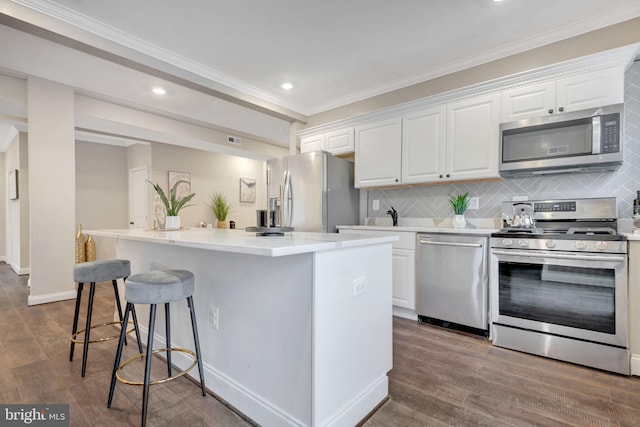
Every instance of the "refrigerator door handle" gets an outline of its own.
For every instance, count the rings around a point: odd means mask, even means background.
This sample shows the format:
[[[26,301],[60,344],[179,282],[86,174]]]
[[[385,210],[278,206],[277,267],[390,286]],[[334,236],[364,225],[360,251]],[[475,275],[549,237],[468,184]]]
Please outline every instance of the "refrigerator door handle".
[[[293,205],[292,201],[293,199],[291,181],[291,176],[290,171],[287,170],[285,173],[284,186],[284,195],[283,199],[285,216],[286,220],[284,226],[290,227],[292,223]]]

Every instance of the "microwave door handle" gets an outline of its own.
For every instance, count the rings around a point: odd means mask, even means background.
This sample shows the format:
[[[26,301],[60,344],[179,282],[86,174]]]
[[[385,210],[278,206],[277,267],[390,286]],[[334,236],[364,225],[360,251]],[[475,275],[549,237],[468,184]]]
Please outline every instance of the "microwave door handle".
[[[592,154],[601,154],[601,116],[596,116],[592,118]]]

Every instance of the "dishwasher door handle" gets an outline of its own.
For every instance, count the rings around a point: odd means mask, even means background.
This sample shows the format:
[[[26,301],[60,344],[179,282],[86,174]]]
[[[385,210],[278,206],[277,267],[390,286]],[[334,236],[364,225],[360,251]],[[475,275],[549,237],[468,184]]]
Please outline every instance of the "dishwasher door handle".
[[[422,244],[432,245],[445,246],[462,247],[466,247],[481,248],[483,244],[475,243],[464,243],[450,242],[434,241],[423,239],[421,239],[419,243]]]

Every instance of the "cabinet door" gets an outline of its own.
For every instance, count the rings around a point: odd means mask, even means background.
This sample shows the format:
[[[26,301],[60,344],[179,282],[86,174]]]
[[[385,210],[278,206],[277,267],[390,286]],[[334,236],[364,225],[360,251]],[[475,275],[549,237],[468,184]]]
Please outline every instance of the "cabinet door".
[[[624,71],[622,67],[616,67],[608,69],[601,70],[564,78],[557,81],[557,108],[567,112],[620,103],[624,102]]]
[[[418,111],[404,116],[402,127],[402,183],[418,183],[439,181],[444,171],[445,159],[445,138],[446,106],[441,106],[434,108]]]
[[[329,132],[325,136],[325,143],[327,151],[333,154],[341,154],[352,153],[354,150],[354,132],[353,128],[347,128]]]
[[[413,310],[415,310],[415,251],[403,249],[392,249],[392,266],[393,288],[392,295],[393,305]]]
[[[526,118],[544,116],[555,112],[556,106],[556,86],[555,81],[551,81],[534,85],[516,88],[504,91],[502,95],[501,115],[500,122],[503,123],[514,121]]]
[[[362,125],[355,128],[355,188],[386,186],[398,184],[401,178],[401,118],[396,118]]]
[[[319,134],[317,135],[313,135],[301,138],[300,143],[300,152],[303,153],[320,150],[325,150],[325,134]]]
[[[499,177],[498,169],[499,145],[499,94],[491,94],[448,104],[447,113],[446,178],[452,180],[459,180],[493,178]]]

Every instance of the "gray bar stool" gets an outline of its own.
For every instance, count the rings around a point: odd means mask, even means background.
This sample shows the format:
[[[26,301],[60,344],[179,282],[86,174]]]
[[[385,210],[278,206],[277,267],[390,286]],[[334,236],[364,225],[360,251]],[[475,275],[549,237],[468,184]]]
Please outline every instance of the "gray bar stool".
[[[118,334],[94,340],[89,339],[91,329],[109,325],[120,324],[123,331],[126,330],[122,312],[117,284],[117,279],[125,280],[130,274],[130,261],[120,259],[106,259],[76,264],[74,268],[74,280],[78,284],[73,325],[72,330],[69,361],[73,360],[75,343],[83,343],[82,377],[85,377],[89,344],[91,343],[107,341],[116,338]],[[92,317],[92,312],[96,283],[112,281],[120,321],[103,323],[96,325],[91,325]],[[85,329],[78,330],[78,324],[80,307],[83,288],[85,283],[90,283],[88,304]],[[129,333],[135,330],[140,354],[142,350],[136,314],[132,313],[134,328],[127,331]],[[84,332],[84,339],[76,338]]]
[[[116,380],[126,384],[143,386],[142,418],[142,425],[146,425],[147,410],[150,385],[170,381],[186,374],[197,364],[199,372],[202,394],[206,397],[206,392],[196,320],[192,296],[194,289],[194,275],[190,271],[182,270],[169,270],[165,271],[152,271],[130,276],[125,283],[125,299],[127,303],[124,315],[124,323],[128,320],[129,312],[133,313],[134,304],[150,304],[150,312],[146,353],[134,356],[120,365],[126,333],[121,332],[113,370],[107,407],[110,409],[115,389]],[[186,299],[190,310],[192,329],[195,347],[195,354],[190,350],[171,346],[170,329],[170,316],[169,303]],[[153,350],[153,339],[157,303],[165,305],[166,348]],[[168,378],[151,382],[150,378],[152,354],[166,351],[167,357]],[[125,380],[120,373],[127,365],[142,357],[146,357],[143,383]],[[189,367],[179,374],[172,376],[171,353],[176,351],[189,354],[193,358],[193,362]]]

